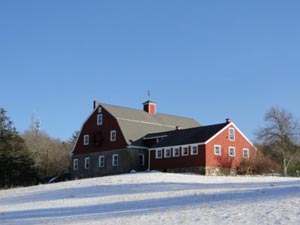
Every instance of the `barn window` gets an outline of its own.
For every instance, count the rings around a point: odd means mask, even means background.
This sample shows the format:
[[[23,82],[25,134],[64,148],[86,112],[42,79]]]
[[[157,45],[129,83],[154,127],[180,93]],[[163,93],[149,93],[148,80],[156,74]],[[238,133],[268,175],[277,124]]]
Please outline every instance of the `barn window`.
[[[78,159],[74,159],[73,162],[73,170],[78,170]]]
[[[139,154],[138,157],[138,165],[140,166],[144,166],[144,154]]]
[[[191,151],[191,155],[198,155],[198,147],[199,146],[195,145],[193,147],[192,145]]]
[[[156,156],[154,157],[157,159],[161,159],[162,157],[162,149],[157,149],[155,152]]]
[[[101,114],[97,114],[97,124],[98,126],[102,125],[103,121],[103,115]]]
[[[89,169],[90,167],[90,157],[86,157],[85,160],[85,169]]]
[[[164,158],[170,158],[171,156],[171,149],[169,148],[165,148],[164,151]]]
[[[229,151],[228,149],[229,153],[230,158],[231,157],[235,157],[235,147],[229,147]]]
[[[219,145],[214,145],[214,154],[220,156],[221,154],[221,146]]]
[[[84,135],[84,143],[82,144],[87,145],[89,144],[89,135]]]
[[[105,159],[104,155],[100,155],[99,158],[99,168],[101,168],[105,167]]]
[[[116,166],[114,167],[118,166],[118,154],[113,154],[112,157],[112,166]]]
[[[173,157],[178,157],[179,155],[179,149],[180,148],[176,147],[174,148],[173,149]]]
[[[243,158],[249,158],[249,149],[245,148],[243,150]]]
[[[229,136],[228,136],[230,141],[234,141],[235,139],[235,129],[233,128],[229,128]]]
[[[189,154],[189,147],[187,146],[183,147],[182,148],[182,154],[180,155],[184,156],[188,156]]]
[[[110,141],[112,142],[116,141],[116,130],[111,130],[110,133]]]

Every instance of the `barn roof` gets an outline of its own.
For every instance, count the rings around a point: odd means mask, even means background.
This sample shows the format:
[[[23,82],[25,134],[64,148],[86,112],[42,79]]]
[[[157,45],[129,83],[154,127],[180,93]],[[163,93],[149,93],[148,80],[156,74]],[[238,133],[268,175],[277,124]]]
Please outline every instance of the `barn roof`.
[[[106,104],[100,104],[103,108],[107,110],[110,114],[116,118],[118,122],[123,134],[125,139],[129,145],[133,144],[135,142],[139,147],[141,143],[137,143],[136,141],[139,140],[149,133],[154,133],[175,130],[177,126],[186,129],[187,128],[198,127],[201,125],[193,119],[171,115],[156,113],[155,115],[151,115],[144,111],[125,107],[117,106]]]
[[[171,132],[165,132],[165,134],[161,133],[154,133],[146,135],[145,138],[154,137],[157,135],[163,136],[164,135],[166,136],[158,143],[151,147],[156,148],[172,146],[184,145],[198,143],[203,143],[207,141],[211,138],[226,126],[229,124],[227,123],[220,123],[222,124],[217,124],[211,125],[192,128],[186,129],[175,130]]]

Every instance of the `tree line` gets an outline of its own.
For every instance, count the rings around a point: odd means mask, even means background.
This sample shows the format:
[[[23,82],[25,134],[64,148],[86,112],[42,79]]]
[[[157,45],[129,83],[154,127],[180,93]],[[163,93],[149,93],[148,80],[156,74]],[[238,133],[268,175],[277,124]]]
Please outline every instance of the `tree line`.
[[[75,132],[68,142],[52,138],[45,132],[40,130],[40,125],[38,119],[33,119],[30,127],[24,133],[19,134],[4,109],[0,107],[0,188],[6,188],[14,186],[22,186],[31,185],[47,181],[51,177],[69,173],[70,169],[70,159],[69,155],[79,133]],[[250,173],[263,174],[278,173],[284,175],[299,176],[300,166],[300,121],[293,115],[284,109],[273,107],[265,113],[264,125],[256,130],[256,157],[251,160],[242,160],[239,170],[240,174]],[[231,164],[225,160],[225,165],[221,165],[230,167]]]
[[[58,139],[51,138],[46,132],[40,130],[39,122],[37,119],[33,120],[31,125],[24,133],[19,134],[4,109],[0,108],[0,188],[8,188],[14,186],[23,186],[36,184],[46,182],[52,177],[65,174],[67,178],[70,168],[70,159],[69,155],[75,141],[78,133],[74,133],[71,139],[67,141],[62,141]]]

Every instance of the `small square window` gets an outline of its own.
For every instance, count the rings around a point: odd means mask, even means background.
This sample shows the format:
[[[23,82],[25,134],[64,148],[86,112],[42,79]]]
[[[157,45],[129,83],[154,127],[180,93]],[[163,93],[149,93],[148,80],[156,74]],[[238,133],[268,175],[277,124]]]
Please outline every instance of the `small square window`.
[[[229,151],[228,149],[229,153],[230,158],[231,157],[235,157],[235,147],[229,147]]]
[[[195,145],[193,147],[192,145],[191,151],[191,155],[198,155],[198,147],[199,146]]]
[[[164,151],[164,158],[170,158],[171,156],[171,149],[169,148],[165,148]]]
[[[243,151],[243,158],[249,158],[249,149],[244,148]]]
[[[162,149],[158,149],[155,151],[156,157],[156,159],[161,159],[162,157]]]
[[[177,147],[173,148],[173,157],[179,157],[179,149],[180,148]]]
[[[73,162],[73,170],[78,170],[78,159],[74,159]]]
[[[112,157],[112,166],[116,167],[117,165],[118,167],[118,154],[113,154]]]
[[[90,167],[90,159],[91,158],[87,157],[85,159],[85,169],[89,169]]]
[[[138,157],[138,165],[140,166],[144,166],[144,154],[139,154]]]
[[[101,114],[97,114],[97,125],[99,126],[103,124],[103,115]]]
[[[187,145],[186,147],[182,147],[182,156],[188,156],[189,154],[189,148]]]
[[[214,154],[220,156],[221,154],[221,146],[219,145],[214,145]]]
[[[89,135],[84,135],[84,145],[88,145],[89,143]]]
[[[112,141],[112,142],[116,141],[116,130],[111,130],[110,135],[110,141]]]
[[[100,155],[99,158],[99,168],[101,168],[105,167],[105,159],[104,155]]]
[[[231,141],[234,141],[235,139],[235,129],[233,128],[229,128],[229,138],[227,138]]]

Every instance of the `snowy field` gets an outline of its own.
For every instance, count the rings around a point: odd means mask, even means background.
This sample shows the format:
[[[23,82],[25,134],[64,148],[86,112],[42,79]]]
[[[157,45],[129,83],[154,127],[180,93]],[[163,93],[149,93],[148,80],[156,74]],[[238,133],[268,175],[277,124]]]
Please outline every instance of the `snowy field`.
[[[245,225],[262,224],[300,224],[300,178],[264,177],[215,177],[179,174],[155,173],[138,173],[81,180],[24,188],[0,191],[0,225],[13,224],[100,224],[122,225],[127,224],[137,225],[156,224],[170,225],[179,224],[241,224]]]

